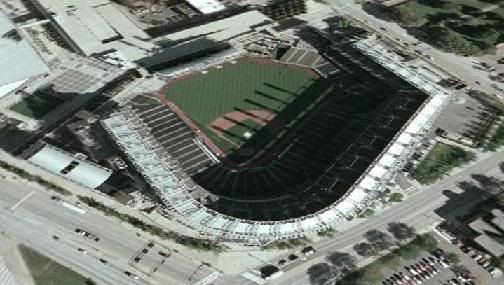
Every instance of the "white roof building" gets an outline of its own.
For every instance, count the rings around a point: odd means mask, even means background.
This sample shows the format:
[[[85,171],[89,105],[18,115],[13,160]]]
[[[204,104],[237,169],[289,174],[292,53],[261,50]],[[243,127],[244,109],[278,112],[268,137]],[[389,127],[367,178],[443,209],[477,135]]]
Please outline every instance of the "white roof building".
[[[226,7],[220,2],[216,0],[186,0],[189,4],[204,14],[209,14],[221,11],[225,9]]]
[[[88,161],[78,159],[62,150],[46,144],[44,147],[29,158],[28,161],[55,174],[59,175],[76,182],[88,188],[95,189],[104,183],[111,175],[112,171]]]

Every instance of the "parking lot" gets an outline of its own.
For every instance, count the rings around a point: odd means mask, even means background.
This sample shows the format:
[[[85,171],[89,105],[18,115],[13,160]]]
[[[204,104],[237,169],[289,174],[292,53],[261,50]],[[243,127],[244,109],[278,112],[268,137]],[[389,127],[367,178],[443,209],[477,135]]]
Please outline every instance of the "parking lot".
[[[479,284],[492,285],[503,284],[504,280],[502,276],[498,278],[493,278],[489,272],[473,258],[472,259],[469,253],[470,252],[464,253],[458,246],[451,243],[442,238],[439,238],[438,246],[442,249],[448,252],[452,252],[458,254],[460,261],[457,265],[461,265],[469,270],[474,279],[475,284]]]
[[[382,285],[423,284],[464,285],[483,284],[487,285],[498,284],[502,284],[503,278],[493,278],[485,268],[455,245],[450,243],[439,236],[435,236],[438,241],[438,250],[430,253],[425,251],[418,257],[412,260],[407,260],[401,259],[401,263],[394,271],[390,268],[385,268],[383,272],[386,279],[382,283]]]

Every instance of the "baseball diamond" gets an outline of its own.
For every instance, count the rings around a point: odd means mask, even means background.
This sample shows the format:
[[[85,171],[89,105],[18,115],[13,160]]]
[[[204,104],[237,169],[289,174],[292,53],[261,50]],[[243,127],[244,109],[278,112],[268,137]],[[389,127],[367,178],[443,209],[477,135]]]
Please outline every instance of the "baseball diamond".
[[[314,107],[318,101],[333,91],[332,84],[312,70],[304,67],[272,61],[243,57],[236,61],[196,74],[192,74],[169,83],[162,90],[163,99],[167,100],[175,105],[179,111],[191,121],[220,151],[219,155],[236,164],[240,164],[256,156],[258,151],[263,152],[282,136],[307,114],[307,110]]]

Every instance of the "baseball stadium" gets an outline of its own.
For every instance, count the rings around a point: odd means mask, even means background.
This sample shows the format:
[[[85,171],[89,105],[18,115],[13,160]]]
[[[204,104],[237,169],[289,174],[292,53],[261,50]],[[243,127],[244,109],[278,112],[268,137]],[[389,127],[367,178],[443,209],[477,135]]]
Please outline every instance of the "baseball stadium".
[[[137,96],[119,113],[102,122],[105,128],[166,204],[194,225],[203,228],[207,232],[232,239],[271,239],[300,236],[309,231],[327,227],[341,219],[346,219],[360,207],[359,203],[379,188],[379,178],[392,169],[399,155],[390,152],[390,147],[398,136],[408,136],[410,142],[416,134],[404,134],[405,129],[430,100],[426,93],[374,60],[348,41],[339,43],[329,42],[316,52],[293,48],[279,59],[242,56],[217,65],[169,80],[157,94],[145,94]],[[406,145],[395,145],[394,149],[405,149]],[[314,39],[319,45],[328,39]]]

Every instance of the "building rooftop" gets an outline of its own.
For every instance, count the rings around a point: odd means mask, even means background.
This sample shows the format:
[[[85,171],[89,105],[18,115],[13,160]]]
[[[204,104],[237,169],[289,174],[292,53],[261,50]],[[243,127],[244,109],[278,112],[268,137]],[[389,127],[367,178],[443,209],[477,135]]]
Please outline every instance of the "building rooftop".
[[[76,157],[60,149],[46,144],[45,146],[29,158],[28,161],[53,173],[59,175],[83,185],[89,188],[94,189],[103,184],[111,175],[112,171],[108,169]]]
[[[250,11],[202,25],[191,28],[164,36],[161,39],[176,42],[205,36],[207,38],[211,40],[220,41],[230,40],[240,35],[245,34],[251,31],[256,27],[265,24],[270,23],[272,19],[257,11]]]
[[[25,90],[28,93],[34,93],[37,89],[50,86],[52,91],[59,94],[94,94],[111,82],[115,81],[126,72],[126,69],[92,58],[81,58],[77,60],[68,61],[60,65],[55,69],[46,77],[36,81]]]
[[[221,11],[225,9],[226,8],[223,4],[216,0],[186,0],[189,4],[204,14],[209,14]]]
[[[9,18],[0,11],[0,93],[0,97],[8,93],[12,90],[16,88],[27,79],[33,76],[45,73],[49,70],[46,65],[29,44],[26,40],[17,38],[13,23],[11,22]]]
[[[86,0],[82,1],[64,0],[38,0],[44,10],[51,14],[54,20],[80,51],[83,55],[88,55],[104,53],[114,51],[125,57],[132,57],[127,60],[134,60],[140,58],[148,50],[154,48],[154,44],[148,42],[151,38],[141,29],[122,11],[115,6],[108,0]],[[131,52],[132,48],[137,52]]]
[[[499,257],[504,255],[504,247],[501,241],[499,241],[499,237],[501,236],[504,229],[504,212],[499,209],[494,209],[488,216],[479,218],[468,225],[475,231],[477,231],[480,235],[474,240],[486,249],[495,256]]]

